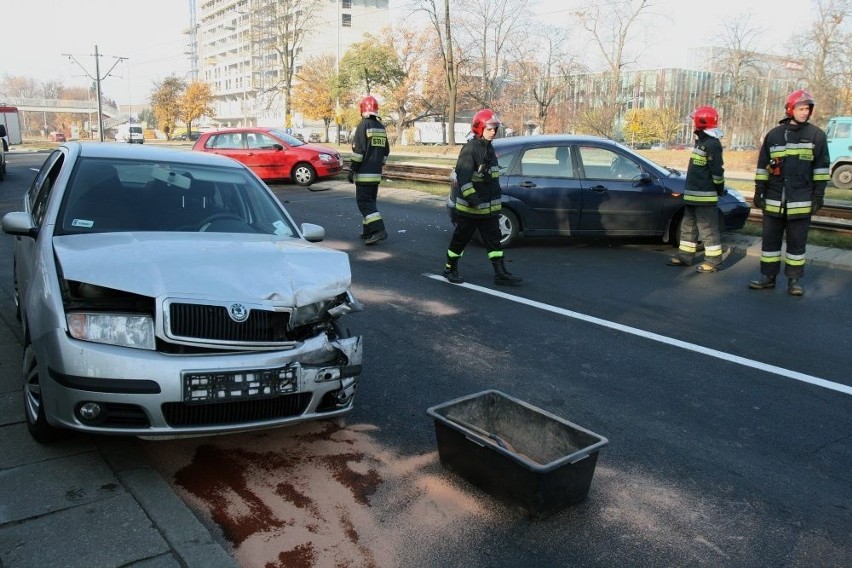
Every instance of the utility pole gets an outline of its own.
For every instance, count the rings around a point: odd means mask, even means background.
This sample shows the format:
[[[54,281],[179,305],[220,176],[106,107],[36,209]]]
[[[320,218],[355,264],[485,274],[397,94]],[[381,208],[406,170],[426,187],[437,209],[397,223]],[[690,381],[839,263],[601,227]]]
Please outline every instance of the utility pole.
[[[87,70],[72,54],[61,54],[76,63],[82,69],[87,76],[95,81],[97,94],[98,121],[99,137],[102,143],[104,140],[103,116],[102,111],[102,96],[101,81],[107,78],[118,63],[129,58],[123,57],[119,57],[113,56],[116,60],[103,77],[101,77],[100,72],[99,60],[100,56],[97,45],[95,45],[95,51],[94,55],[95,61],[95,73],[94,78]]]

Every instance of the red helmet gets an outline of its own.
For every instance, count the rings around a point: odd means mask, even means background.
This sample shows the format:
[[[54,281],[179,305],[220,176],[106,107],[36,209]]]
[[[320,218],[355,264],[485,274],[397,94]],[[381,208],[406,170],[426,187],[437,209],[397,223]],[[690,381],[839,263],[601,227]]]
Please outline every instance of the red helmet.
[[[690,115],[694,122],[695,128],[697,130],[713,129],[718,127],[719,113],[711,106],[700,106],[693,111]]]
[[[377,115],[379,107],[377,100],[373,96],[369,95],[362,99],[360,104],[360,108],[361,116],[366,118],[372,115]]]
[[[805,89],[797,89],[790,94],[787,98],[785,106],[785,112],[787,117],[792,118],[793,116],[793,110],[796,105],[805,103],[809,105],[809,116],[812,114],[815,103],[813,96]]]
[[[477,112],[472,121],[471,126],[471,130],[476,137],[482,137],[485,126],[499,128],[501,125],[499,118],[491,109],[483,109]]]

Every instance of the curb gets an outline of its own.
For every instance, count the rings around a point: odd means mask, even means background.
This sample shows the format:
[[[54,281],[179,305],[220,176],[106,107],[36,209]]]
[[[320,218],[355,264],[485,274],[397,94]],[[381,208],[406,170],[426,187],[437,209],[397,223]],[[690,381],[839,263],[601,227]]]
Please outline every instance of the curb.
[[[135,447],[137,441],[107,439],[97,443],[98,449],[107,464],[148,516],[156,529],[171,547],[174,553],[188,566],[203,566],[207,568],[238,568],[236,562],[218,542],[184,502],[157,472],[149,466]]]

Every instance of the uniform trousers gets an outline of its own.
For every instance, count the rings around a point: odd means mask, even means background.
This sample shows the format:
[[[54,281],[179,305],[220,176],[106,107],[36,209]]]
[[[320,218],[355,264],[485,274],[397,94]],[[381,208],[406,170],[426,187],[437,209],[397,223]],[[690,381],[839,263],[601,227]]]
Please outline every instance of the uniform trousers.
[[[360,184],[356,183],[355,188],[357,206],[363,218],[362,225],[363,235],[368,237],[373,234],[385,230],[384,221],[377,207],[378,184]]]
[[[696,206],[687,204],[685,208],[681,226],[679,246],[677,256],[687,264],[691,264],[697,252],[699,239],[703,244],[705,251],[705,262],[717,266],[721,263],[722,255],[721,238],[718,215],[718,207],[714,206]]]
[[[785,277],[790,278],[800,278],[804,276],[805,255],[808,233],[811,220],[810,216],[801,218],[788,219],[786,215],[782,217],[777,217],[764,214],[762,224],[762,249],[760,261],[761,275],[777,276],[780,272],[780,264],[782,260],[782,243],[786,233],[786,249],[783,256],[785,268]]]
[[[492,260],[500,259],[503,255],[500,242],[501,235],[499,227],[499,217],[491,215],[477,217],[454,214],[453,223],[455,227],[449,246],[449,252],[456,257],[461,256],[465,248],[478,229],[488,253],[488,258]]]

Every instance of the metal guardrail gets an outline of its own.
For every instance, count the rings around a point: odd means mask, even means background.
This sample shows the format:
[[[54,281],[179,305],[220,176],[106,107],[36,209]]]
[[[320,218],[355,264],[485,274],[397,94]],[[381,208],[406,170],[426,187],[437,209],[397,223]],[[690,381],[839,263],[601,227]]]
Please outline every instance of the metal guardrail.
[[[384,167],[383,176],[391,180],[398,179],[428,183],[436,183],[449,184],[450,174],[452,168],[448,166],[429,166],[394,163],[389,163]],[[852,205],[834,200],[826,203],[824,207],[812,218],[811,228],[837,232],[847,234],[852,234]],[[758,222],[762,219],[762,210],[751,209],[750,220]],[[347,162],[344,167],[349,167]]]

